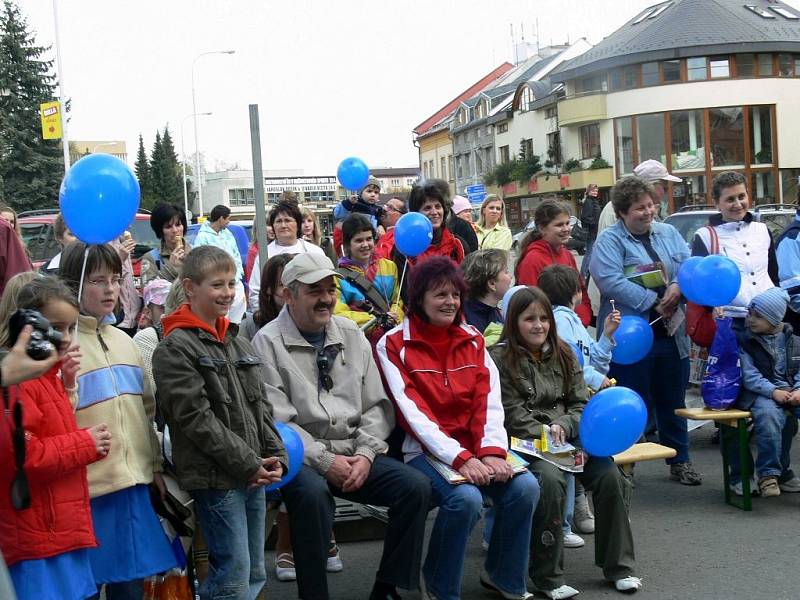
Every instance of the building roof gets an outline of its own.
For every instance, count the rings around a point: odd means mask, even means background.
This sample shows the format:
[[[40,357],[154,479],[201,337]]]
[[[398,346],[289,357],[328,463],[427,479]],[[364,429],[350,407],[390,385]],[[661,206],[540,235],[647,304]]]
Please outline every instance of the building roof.
[[[758,51],[781,51],[800,52],[800,12],[777,0],[752,0],[748,3],[737,0],[668,0],[654,5],[638,13],[626,23],[587,52],[559,66],[552,74],[554,81],[563,81],[603,69],[634,63],[711,54],[725,54]]]
[[[479,92],[484,89],[506,73],[515,67],[510,62],[504,62],[485,76],[458,95],[428,118],[411,130],[418,136],[425,134],[432,126],[438,123],[454,112],[459,105],[466,100],[473,97]]]
[[[414,166],[410,167],[386,168],[377,168],[369,170],[371,175],[377,178],[383,178],[400,177],[413,176],[418,177],[420,173],[419,167]]]

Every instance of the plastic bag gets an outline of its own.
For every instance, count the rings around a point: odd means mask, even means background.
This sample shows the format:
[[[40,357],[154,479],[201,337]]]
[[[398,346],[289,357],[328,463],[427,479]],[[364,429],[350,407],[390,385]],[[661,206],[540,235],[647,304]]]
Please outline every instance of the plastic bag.
[[[145,580],[143,600],[193,600],[193,595],[186,572],[174,569],[164,574],[151,577]]]
[[[716,319],[716,332],[709,351],[707,364],[701,385],[701,395],[707,407],[713,410],[726,410],[735,402],[738,396],[742,381],[742,376],[737,338],[732,329],[732,319],[727,317]]]

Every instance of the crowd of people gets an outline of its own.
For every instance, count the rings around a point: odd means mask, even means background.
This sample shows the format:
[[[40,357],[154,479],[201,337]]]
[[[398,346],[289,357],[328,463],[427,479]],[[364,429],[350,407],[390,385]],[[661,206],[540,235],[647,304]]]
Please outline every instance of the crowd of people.
[[[583,470],[573,474],[537,457],[518,469],[509,453],[509,437],[579,445],[581,415],[591,394],[616,384],[636,390],[649,407],[648,434],[674,450],[668,477],[686,486],[702,483],[690,459],[686,421],[673,413],[685,404],[690,340],[678,272],[688,257],[725,253],[741,270],[741,290],[729,306],[698,308],[732,320],[740,342],[743,377],[740,405],[752,410],[757,447],[755,487],[766,497],[800,490],[800,481],[790,469],[789,453],[800,413],[800,342],[792,331],[800,301],[800,215],[776,241],[750,211],[745,179],[735,172],[720,173],[711,188],[718,212],[688,245],[675,228],[657,219],[665,182],[672,177],[660,163],[649,160],[616,184],[601,212],[598,186],[588,186],[581,214],[591,237],[581,271],[568,248],[571,209],[556,198],[541,200],[535,211],[535,228],[520,243],[514,265],[502,198],[487,195],[473,224],[471,204],[434,178],[415,184],[407,201],[395,197],[381,205],[378,179],[335,208],[335,231],[323,236],[316,216],[287,195],[270,210],[266,224],[269,247],[242,255],[229,228],[230,208],[215,206],[190,248],[184,211],[165,203],[154,208],[150,222],[161,244],[142,259],[142,298],[133,285],[130,266],[132,239],[88,246],[73,237],[62,218],[58,227],[62,252],[36,275],[14,230],[1,210],[0,360],[5,412],[0,439],[0,548],[11,579],[0,572],[0,598],[37,599],[142,599],[146,578],[187,566],[181,538],[161,526],[171,480],[189,494],[196,524],[191,549],[201,598],[255,599],[268,580],[264,550],[268,503],[279,504],[275,572],[279,581],[294,581],[303,600],[329,599],[326,573],[345,568],[333,531],[335,497],[386,508],[389,523],[369,600],[397,600],[401,590],[420,589],[424,599],[460,599],[470,532],[483,519],[484,566],[477,575],[481,585],[504,598],[530,599],[532,589],[552,599],[573,598],[579,591],[565,582],[564,548],[582,546],[584,534],[594,534],[595,562],[612,588],[624,594],[641,589],[629,512],[633,481],[609,457],[585,456]],[[646,356],[631,366],[612,362],[616,331],[624,314],[644,317],[653,329],[654,344]],[[395,241],[397,219],[409,211],[421,213],[432,222],[432,244],[417,257],[404,256]],[[276,424],[288,424],[304,443],[303,464],[289,477],[290,459]],[[32,332],[43,335],[37,313],[49,322],[50,351],[34,360],[28,353]],[[631,278],[629,269],[645,266],[662,276],[647,288]],[[589,276],[601,292],[596,314],[586,289]],[[426,550],[424,544],[428,512],[437,509]]]

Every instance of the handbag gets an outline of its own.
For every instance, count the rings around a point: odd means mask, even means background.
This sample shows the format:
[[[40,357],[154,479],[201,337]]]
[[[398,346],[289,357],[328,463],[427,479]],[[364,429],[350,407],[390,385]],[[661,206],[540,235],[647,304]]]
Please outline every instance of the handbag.
[[[709,348],[713,342],[716,332],[716,323],[713,316],[713,308],[687,301],[687,307],[686,320],[687,332],[692,342],[703,348]],[[713,227],[707,225],[706,228],[709,232],[711,246],[709,254],[719,254],[719,240],[718,235]]]

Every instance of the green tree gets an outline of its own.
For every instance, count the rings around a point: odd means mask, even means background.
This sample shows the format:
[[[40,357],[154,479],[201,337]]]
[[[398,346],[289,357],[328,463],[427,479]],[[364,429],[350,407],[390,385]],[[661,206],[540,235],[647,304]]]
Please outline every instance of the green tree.
[[[161,192],[162,196],[166,201],[177,204],[181,202],[183,198],[182,187],[182,173],[180,165],[168,127],[169,126],[165,126],[162,138],[162,150],[164,165],[162,172]]]
[[[51,101],[55,98],[56,77],[53,73],[53,61],[45,60],[43,56],[50,48],[38,46],[25,18],[12,0],[4,0],[0,12],[0,196],[18,210],[45,208],[57,205],[60,182],[64,173],[60,140],[42,140],[39,111],[41,103]]]
[[[149,161],[144,147],[142,135],[140,133],[137,157],[135,164],[135,172],[140,185],[141,195],[141,206],[145,208],[151,208],[155,204],[153,195],[151,174]]]

